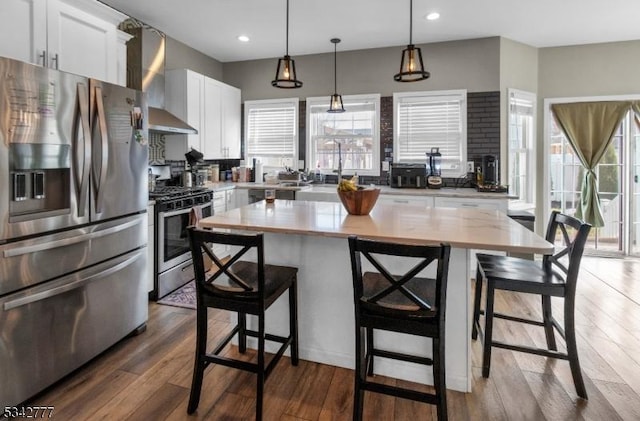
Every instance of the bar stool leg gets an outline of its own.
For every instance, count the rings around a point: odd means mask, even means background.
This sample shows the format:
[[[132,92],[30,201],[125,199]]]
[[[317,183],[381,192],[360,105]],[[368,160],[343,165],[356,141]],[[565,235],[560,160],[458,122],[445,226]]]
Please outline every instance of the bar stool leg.
[[[262,420],[264,386],[265,380],[265,327],[264,312],[259,317],[258,340],[258,363],[257,382],[256,405],[256,421]]]
[[[206,365],[204,358],[206,353],[207,333],[207,312],[199,309],[197,312],[196,352],[192,382],[189,401],[187,411],[188,414],[193,414],[196,410],[198,406],[200,398],[204,372]]]
[[[289,304],[290,334],[292,338],[291,349],[291,362],[293,366],[297,366],[299,362],[298,333],[297,308],[297,278],[295,278],[289,290]]]
[[[491,360],[492,337],[494,302],[495,289],[493,281],[489,279],[487,283],[487,287],[485,313],[485,325],[483,355],[483,363],[482,374],[485,378],[489,377]]]
[[[373,376],[374,372],[374,357],[373,353],[374,349],[374,330],[371,328],[366,328],[366,340],[367,344],[366,349],[367,376]]]
[[[565,334],[568,358],[575,387],[578,396],[588,401],[588,397],[584,383],[580,367],[577,349],[575,329],[574,306],[574,297],[570,295],[565,298],[564,314],[565,324]]]
[[[548,349],[551,350],[557,351],[557,347],[554,334],[554,329],[552,321],[552,315],[551,298],[550,296],[542,295],[542,301],[543,317],[545,333]]]
[[[238,325],[239,329],[238,334],[238,344],[239,352],[243,355],[246,351],[246,313],[238,313]]]
[[[478,334],[478,329],[477,324],[479,323],[480,311],[481,300],[482,290],[482,275],[480,269],[480,264],[478,263],[475,282],[474,301],[474,311],[472,327],[472,339],[476,341]]]
[[[364,395],[364,391],[361,387],[361,385],[364,380],[365,362],[364,351],[364,345],[365,345],[363,328],[359,327],[359,321],[356,319],[356,332],[355,369],[354,397],[353,418],[354,421],[361,421],[363,416]]]
[[[433,365],[434,386],[438,401],[437,406],[437,416],[439,421],[447,420],[446,384],[445,379],[445,372],[444,368],[445,360],[445,342],[444,338],[432,338]]]

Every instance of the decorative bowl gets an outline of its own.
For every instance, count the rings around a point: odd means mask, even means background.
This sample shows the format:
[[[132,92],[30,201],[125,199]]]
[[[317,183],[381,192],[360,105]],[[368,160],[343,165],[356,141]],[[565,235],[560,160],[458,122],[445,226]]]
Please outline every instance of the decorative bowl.
[[[380,188],[370,188],[358,187],[358,190],[354,191],[342,191],[338,190],[338,195],[343,205],[349,214],[354,215],[368,215],[376,203],[380,193]]]

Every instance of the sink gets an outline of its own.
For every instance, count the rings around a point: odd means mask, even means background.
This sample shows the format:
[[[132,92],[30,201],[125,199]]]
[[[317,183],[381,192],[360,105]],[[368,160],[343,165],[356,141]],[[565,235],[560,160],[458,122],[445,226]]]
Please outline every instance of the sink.
[[[310,186],[311,184],[312,183],[302,181],[298,181],[296,182],[293,181],[289,182],[281,182],[277,185],[283,187],[299,187]]]

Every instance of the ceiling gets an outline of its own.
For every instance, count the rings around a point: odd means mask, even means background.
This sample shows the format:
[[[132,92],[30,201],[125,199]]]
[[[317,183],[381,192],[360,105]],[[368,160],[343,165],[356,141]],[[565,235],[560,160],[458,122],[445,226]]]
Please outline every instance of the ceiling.
[[[536,47],[547,47],[640,39],[640,26],[637,21],[640,11],[640,0],[413,0],[413,40],[415,44],[486,37],[500,36]],[[164,32],[169,36],[222,62],[238,61],[283,56],[285,51],[286,0],[99,0],[126,14],[136,18]],[[342,38],[338,51],[406,45],[409,40],[409,0],[290,0],[289,54],[293,56],[334,51],[330,39],[335,37]],[[441,18],[435,21],[427,21],[424,16],[431,11],[439,11]],[[236,39],[240,35],[250,36],[250,42],[244,44]]]

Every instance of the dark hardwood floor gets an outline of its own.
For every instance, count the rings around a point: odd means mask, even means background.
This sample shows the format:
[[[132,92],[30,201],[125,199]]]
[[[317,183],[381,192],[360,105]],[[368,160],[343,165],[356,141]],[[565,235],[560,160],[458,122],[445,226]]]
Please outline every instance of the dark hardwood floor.
[[[577,299],[578,347],[590,400],[586,401],[577,398],[567,362],[494,348],[491,377],[483,380],[480,373],[481,347],[480,341],[473,343],[473,393],[447,392],[450,420],[640,420],[640,261],[628,260],[584,258],[582,266]],[[205,375],[202,397],[197,413],[192,416],[186,414],[192,370],[195,336],[195,311],[150,303],[148,330],[141,335],[124,340],[90,363],[33,399],[28,404],[55,406],[53,418],[60,420],[236,420],[253,418],[255,401],[255,380],[250,374],[219,366],[211,367]],[[284,357],[267,383],[265,390],[265,420],[351,420],[353,382],[350,370],[304,361],[292,368],[288,359]],[[365,420],[396,420],[435,419],[435,410],[430,406],[409,401],[367,393],[365,403]],[[495,339],[508,338],[545,346],[544,331],[540,328],[496,321]],[[538,300],[527,295],[497,294],[496,308],[524,315],[540,315]],[[210,331],[226,332],[229,328],[225,313],[213,311],[210,315]],[[407,384],[390,378],[381,378],[387,384]],[[558,301],[553,309],[561,315]],[[246,358],[253,357],[253,352],[247,351]],[[237,356],[237,349],[227,351]],[[427,391],[428,386],[416,386]]]

